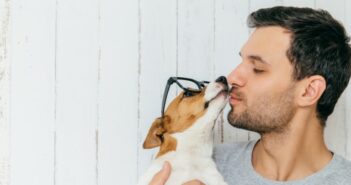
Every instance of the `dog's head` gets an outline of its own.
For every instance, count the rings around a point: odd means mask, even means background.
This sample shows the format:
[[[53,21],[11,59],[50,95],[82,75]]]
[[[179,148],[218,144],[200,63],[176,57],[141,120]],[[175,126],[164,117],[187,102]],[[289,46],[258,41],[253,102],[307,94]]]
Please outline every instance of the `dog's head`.
[[[176,142],[171,136],[171,134],[184,132],[185,131],[195,124],[197,124],[199,119],[202,118],[206,120],[206,123],[213,123],[226,104],[228,97],[228,86],[227,81],[225,77],[219,77],[216,81],[212,82],[207,86],[197,93],[185,92],[180,93],[168,106],[164,116],[155,120],[152,125],[144,142],[143,147],[147,149],[148,148],[152,148],[163,145],[163,144],[168,145]]]

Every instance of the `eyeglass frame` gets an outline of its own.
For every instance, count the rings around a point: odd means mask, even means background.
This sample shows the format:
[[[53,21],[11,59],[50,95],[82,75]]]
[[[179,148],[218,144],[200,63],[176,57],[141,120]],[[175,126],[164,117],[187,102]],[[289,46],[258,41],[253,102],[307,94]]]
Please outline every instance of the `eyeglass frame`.
[[[211,83],[208,81],[198,81],[194,79],[183,77],[170,77],[167,81],[167,83],[164,92],[163,97],[161,111],[161,115],[163,119],[164,115],[164,111],[167,98],[169,90],[172,84],[175,83],[185,92],[198,93],[202,92],[201,91],[205,86],[205,84]],[[182,85],[181,84],[178,80],[184,80],[192,82],[196,84],[198,88],[198,90],[197,90],[186,88]]]

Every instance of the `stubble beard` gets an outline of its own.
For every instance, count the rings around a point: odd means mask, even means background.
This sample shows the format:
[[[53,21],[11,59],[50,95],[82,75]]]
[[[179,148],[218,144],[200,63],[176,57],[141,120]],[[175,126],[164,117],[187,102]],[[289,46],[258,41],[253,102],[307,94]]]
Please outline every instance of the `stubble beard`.
[[[243,112],[239,113],[235,113],[235,109],[232,105],[227,117],[230,124],[235,127],[259,133],[259,134],[276,133],[282,133],[286,131],[289,127],[289,123],[293,117],[297,109],[293,107],[293,92],[290,88],[280,95],[282,96],[276,97],[272,96],[268,97],[267,96],[258,98],[254,107],[247,107]],[[241,102],[245,104],[245,101]]]

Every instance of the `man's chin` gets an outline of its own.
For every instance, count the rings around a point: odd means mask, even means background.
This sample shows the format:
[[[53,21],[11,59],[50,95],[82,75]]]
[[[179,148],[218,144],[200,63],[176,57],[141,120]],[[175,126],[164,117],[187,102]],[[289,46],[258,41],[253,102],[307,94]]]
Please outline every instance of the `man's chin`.
[[[242,127],[245,125],[241,123],[242,122],[238,120],[239,116],[239,115],[235,113],[233,108],[230,108],[232,109],[228,112],[227,119],[231,126],[232,125],[234,127],[239,128],[246,129]]]
[[[274,133],[281,133],[285,132],[288,128],[287,125],[270,125],[262,123],[260,122],[263,120],[258,120],[250,119],[253,117],[249,117],[245,112],[239,116],[232,113],[232,111],[231,110],[228,114],[227,118],[230,125],[234,127],[239,129],[243,129],[248,131],[255,132],[261,135],[265,134]]]
[[[254,132],[261,134],[265,132],[265,129],[260,127],[259,123],[249,119],[247,114],[245,114],[245,112],[239,115],[240,114],[235,113],[233,109],[231,109],[228,114],[227,117],[227,119],[230,125],[236,128]]]

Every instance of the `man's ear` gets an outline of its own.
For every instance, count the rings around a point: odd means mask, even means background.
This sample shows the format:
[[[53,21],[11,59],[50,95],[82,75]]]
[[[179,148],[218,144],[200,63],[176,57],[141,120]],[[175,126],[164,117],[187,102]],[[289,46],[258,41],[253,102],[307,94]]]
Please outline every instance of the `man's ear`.
[[[164,126],[165,122],[169,120],[169,118],[170,117],[166,116],[163,118],[157,118],[153,123],[143,144],[143,147],[144,149],[148,149],[160,146],[163,141],[163,135],[166,131],[166,130]]]
[[[317,75],[313,75],[303,80],[304,82],[301,89],[299,99],[299,104],[302,106],[309,106],[317,103],[320,98],[324,92],[326,88],[326,81],[323,76]]]

